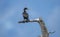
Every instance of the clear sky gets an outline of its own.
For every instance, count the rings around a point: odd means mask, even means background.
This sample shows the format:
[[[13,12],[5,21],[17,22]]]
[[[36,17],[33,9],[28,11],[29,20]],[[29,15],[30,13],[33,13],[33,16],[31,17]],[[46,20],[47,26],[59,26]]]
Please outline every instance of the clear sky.
[[[0,37],[37,37],[41,35],[41,31],[40,27],[38,23],[29,23],[19,24],[18,21],[22,21],[23,19],[22,15],[23,9],[24,7],[28,7],[29,10],[27,11],[29,14],[29,18],[31,19],[35,19],[41,17],[44,21],[49,32],[57,31],[53,34],[50,34],[50,37],[60,37],[60,28],[59,30],[60,26],[60,0],[0,0]]]

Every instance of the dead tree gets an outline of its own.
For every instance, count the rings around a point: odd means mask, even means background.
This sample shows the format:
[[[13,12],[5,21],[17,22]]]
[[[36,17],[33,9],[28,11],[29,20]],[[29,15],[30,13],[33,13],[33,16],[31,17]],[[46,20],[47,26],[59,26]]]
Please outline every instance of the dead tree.
[[[41,18],[39,18],[34,20],[30,20],[27,22],[35,22],[39,23],[39,24],[41,28],[42,35],[39,37],[49,37],[49,34],[44,22]],[[25,23],[27,21],[19,21],[19,23]]]

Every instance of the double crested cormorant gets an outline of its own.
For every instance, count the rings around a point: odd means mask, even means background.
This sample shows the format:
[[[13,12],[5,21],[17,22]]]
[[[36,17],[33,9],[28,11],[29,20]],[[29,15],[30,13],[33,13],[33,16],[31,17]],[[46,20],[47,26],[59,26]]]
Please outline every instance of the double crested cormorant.
[[[26,20],[26,22],[29,21],[29,16],[27,12],[25,11],[29,9],[28,8],[24,8],[23,17],[25,22]]]

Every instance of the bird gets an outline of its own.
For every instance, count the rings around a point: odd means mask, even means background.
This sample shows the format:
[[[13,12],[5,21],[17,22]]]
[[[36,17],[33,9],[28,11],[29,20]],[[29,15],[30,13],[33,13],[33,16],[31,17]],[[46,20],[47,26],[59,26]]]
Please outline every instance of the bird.
[[[24,10],[22,14],[23,14],[24,21],[27,21],[25,22],[29,21],[29,15],[26,10],[28,10],[28,8],[26,8],[22,9]]]

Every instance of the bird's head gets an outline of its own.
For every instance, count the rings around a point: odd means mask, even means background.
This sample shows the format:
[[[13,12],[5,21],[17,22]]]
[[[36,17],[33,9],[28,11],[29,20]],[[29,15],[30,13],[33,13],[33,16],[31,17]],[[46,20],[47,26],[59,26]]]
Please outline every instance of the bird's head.
[[[28,10],[29,9],[25,7],[24,10]]]

